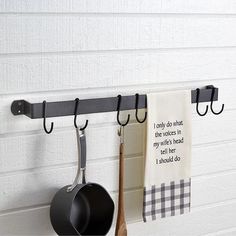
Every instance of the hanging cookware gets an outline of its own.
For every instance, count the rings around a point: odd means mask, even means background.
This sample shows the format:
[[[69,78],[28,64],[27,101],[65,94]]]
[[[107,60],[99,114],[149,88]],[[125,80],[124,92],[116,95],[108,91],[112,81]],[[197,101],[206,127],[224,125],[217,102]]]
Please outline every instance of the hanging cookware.
[[[118,134],[120,136],[119,161],[119,189],[118,206],[118,210],[116,226],[115,233],[116,236],[127,236],[127,228],[125,218],[124,198],[124,126],[121,125]]]
[[[78,169],[73,185],[64,187],[57,192],[52,201],[50,209],[50,217],[52,225],[58,235],[107,235],[112,223],[114,210],[114,204],[112,199],[106,190],[100,185],[96,183],[86,183],[85,177],[86,161],[86,140],[85,133],[78,128],[76,129],[78,148]],[[78,183],[80,175],[82,171],[82,184]]]

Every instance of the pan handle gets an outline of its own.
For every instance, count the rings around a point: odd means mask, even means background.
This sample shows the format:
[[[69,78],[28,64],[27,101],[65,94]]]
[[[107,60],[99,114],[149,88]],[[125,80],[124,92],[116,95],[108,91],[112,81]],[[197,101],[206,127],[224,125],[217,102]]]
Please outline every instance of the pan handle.
[[[82,172],[82,183],[85,184],[86,184],[85,172],[86,170],[86,140],[85,131],[83,130],[79,132],[83,132],[82,133],[80,136],[80,156],[81,164],[80,168]]]
[[[78,151],[78,162],[77,173],[72,185],[68,187],[67,192],[71,192],[79,183],[80,176],[80,172],[81,170],[83,175],[82,179],[82,183],[85,184],[86,182],[85,178],[86,160],[86,139],[85,132],[83,129],[81,132],[80,128],[76,128],[77,145]]]

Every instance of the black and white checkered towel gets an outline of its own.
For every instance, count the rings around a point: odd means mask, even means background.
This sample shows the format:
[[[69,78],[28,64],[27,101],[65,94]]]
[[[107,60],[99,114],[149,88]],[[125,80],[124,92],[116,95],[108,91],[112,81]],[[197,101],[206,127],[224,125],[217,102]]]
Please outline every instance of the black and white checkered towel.
[[[183,214],[190,211],[190,204],[191,182],[191,178],[186,180],[181,180],[177,182],[173,181],[166,185],[164,182],[161,186],[156,186],[154,185],[149,189],[144,188],[143,214],[143,219],[145,222],[151,220],[156,220],[156,218],[161,218],[169,216],[173,216]]]
[[[175,92],[165,92],[147,95],[147,106],[148,110],[146,144],[145,166],[144,187],[143,210],[143,218],[144,222],[170,216],[174,216],[186,213],[190,211],[191,193],[191,111],[191,95],[190,91],[177,91]]]

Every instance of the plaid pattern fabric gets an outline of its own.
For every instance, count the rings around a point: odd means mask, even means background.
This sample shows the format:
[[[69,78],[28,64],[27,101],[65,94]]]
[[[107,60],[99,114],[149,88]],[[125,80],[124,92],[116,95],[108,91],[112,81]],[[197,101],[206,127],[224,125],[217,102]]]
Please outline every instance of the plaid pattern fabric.
[[[163,183],[159,186],[152,185],[150,188],[144,188],[143,211],[143,218],[144,222],[151,220],[156,220],[157,218],[161,218],[183,214],[190,211],[190,204],[191,182],[191,178],[186,180],[182,179],[179,181],[172,181],[167,185]]]

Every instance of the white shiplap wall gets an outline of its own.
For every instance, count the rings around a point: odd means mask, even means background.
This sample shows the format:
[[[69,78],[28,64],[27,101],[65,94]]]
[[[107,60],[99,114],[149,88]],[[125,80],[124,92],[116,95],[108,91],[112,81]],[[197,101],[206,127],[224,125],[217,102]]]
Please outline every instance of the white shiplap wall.
[[[203,118],[198,116],[193,108],[192,213],[181,216],[165,219],[146,224],[141,222],[142,188],[142,166],[143,156],[142,139],[145,125],[136,124],[134,118],[126,131],[126,164],[125,189],[126,213],[129,235],[171,235],[185,236],[206,235],[210,236],[217,235],[225,236],[236,235],[236,44],[236,0],[125,0],[33,0],[0,0],[0,231],[0,235],[54,235],[49,219],[49,204],[57,189],[71,182],[76,172],[76,147],[73,117],[50,119],[55,122],[54,132],[47,136],[42,129],[42,120],[31,120],[25,117],[13,117],[9,111],[12,100],[23,98],[33,102],[65,100],[77,97],[82,98],[103,97],[112,95],[186,88],[193,88],[211,83],[220,88],[220,101],[226,104],[224,113],[220,116],[208,115]],[[88,136],[88,179],[101,183],[108,189],[116,202],[118,181],[118,142],[115,113],[81,116],[81,123],[88,117],[89,121]]]

